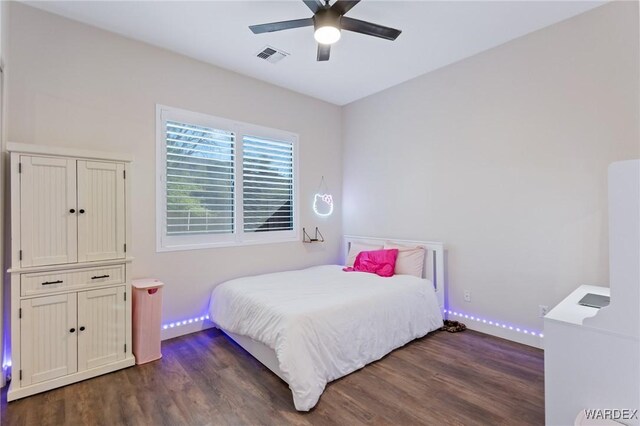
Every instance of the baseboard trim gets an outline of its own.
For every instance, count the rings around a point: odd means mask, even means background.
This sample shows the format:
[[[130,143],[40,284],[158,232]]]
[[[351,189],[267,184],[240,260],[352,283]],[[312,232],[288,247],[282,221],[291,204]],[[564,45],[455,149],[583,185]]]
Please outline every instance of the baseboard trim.
[[[526,334],[516,331],[516,329],[511,329],[507,326],[491,324],[481,321],[477,321],[474,319],[451,315],[450,314],[446,316],[451,320],[463,322],[468,329],[512,341],[541,349],[544,349],[544,339],[537,334],[531,333]]]

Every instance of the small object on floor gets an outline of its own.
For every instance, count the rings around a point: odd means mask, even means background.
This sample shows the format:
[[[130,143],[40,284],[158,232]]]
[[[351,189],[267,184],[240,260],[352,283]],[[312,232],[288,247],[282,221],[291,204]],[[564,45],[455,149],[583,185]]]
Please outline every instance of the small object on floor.
[[[452,333],[459,332],[466,330],[466,325],[460,322],[456,321],[448,320],[444,320],[444,325],[440,329],[440,330],[447,331]]]

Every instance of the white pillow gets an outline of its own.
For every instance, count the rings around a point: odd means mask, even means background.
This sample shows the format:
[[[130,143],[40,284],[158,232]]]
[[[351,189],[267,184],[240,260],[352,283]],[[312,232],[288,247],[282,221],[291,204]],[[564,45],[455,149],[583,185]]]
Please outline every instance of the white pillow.
[[[350,245],[349,252],[347,257],[346,266],[351,267],[353,266],[356,258],[358,254],[362,251],[370,251],[379,250],[383,249],[383,244],[372,244],[352,242]]]
[[[424,247],[409,246],[399,245],[391,243],[385,243],[384,249],[398,249],[399,251],[395,267],[395,274],[412,275],[422,279],[426,252]]]

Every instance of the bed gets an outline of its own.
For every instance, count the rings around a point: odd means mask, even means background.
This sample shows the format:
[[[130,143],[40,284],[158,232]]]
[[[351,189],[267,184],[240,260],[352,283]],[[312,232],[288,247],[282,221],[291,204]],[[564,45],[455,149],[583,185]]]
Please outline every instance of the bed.
[[[295,408],[300,411],[308,411],[316,405],[327,383],[349,374],[384,356],[393,350],[442,326],[444,302],[444,249],[441,243],[345,236],[344,241],[344,254],[354,244],[379,244],[385,242],[423,247],[426,251],[422,278],[408,275],[397,275],[387,278],[363,272],[344,272],[341,265],[324,265],[296,271],[281,272],[231,280],[219,285],[213,290],[209,309],[210,317],[214,324],[289,385],[292,392]]]

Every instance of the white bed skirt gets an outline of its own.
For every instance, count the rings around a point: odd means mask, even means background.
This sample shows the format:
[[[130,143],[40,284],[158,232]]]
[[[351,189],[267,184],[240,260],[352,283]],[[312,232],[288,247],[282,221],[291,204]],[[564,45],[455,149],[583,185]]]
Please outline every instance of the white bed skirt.
[[[355,371],[413,340],[441,327],[443,319],[432,283],[428,280],[406,275],[383,278],[373,274],[354,272],[343,272],[341,266],[325,265],[298,271],[291,271],[237,279],[221,284],[213,290],[210,305],[210,319],[276,374],[289,384],[297,411],[308,411],[316,405],[327,383]]]

